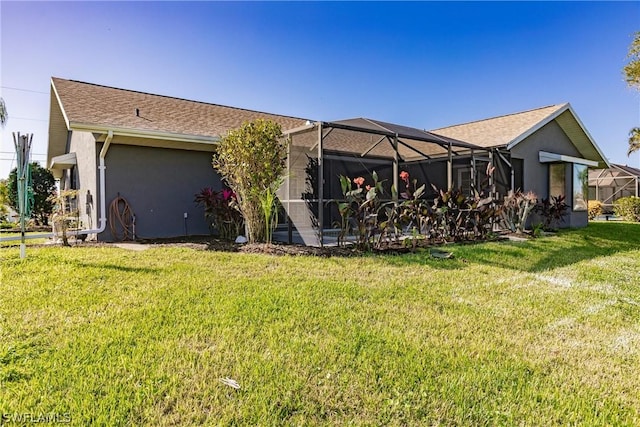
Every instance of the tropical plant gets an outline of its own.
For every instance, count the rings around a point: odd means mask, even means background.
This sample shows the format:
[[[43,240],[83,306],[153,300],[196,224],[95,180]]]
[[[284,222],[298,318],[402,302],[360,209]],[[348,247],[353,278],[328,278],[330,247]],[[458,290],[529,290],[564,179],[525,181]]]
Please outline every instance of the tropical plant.
[[[471,240],[485,238],[492,228],[502,210],[499,205],[491,196],[485,197],[477,192],[475,196],[467,196],[459,189],[454,188],[447,191],[439,190],[434,186],[434,190],[438,191],[438,196],[434,199],[433,210],[436,216],[429,222],[433,223],[431,235],[445,241],[454,241]]]
[[[629,197],[624,197],[617,200],[614,204],[614,213],[618,216],[622,217],[624,220],[629,221],[640,222],[640,197],[631,196]]]
[[[368,250],[380,244],[381,238],[379,223],[379,213],[387,204],[382,203],[381,196],[385,193],[381,182],[375,170],[372,174],[373,185],[365,185],[364,177],[357,177],[352,180],[346,176],[339,175],[343,199],[336,201],[340,217],[338,243],[344,245],[347,234],[353,234],[356,238],[356,245],[359,249]],[[356,188],[352,187],[352,181]]]
[[[635,33],[633,41],[629,48],[629,51],[627,56],[629,59],[628,63],[624,66],[623,71],[627,84],[631,87],[640,90],[640,31]],[[634,152],[640,150],[640,127],[635,127],[629,132],[628,149],[628,155],[630,155]]]
[[[259,119],[251,122],[245,122],[240,128],[231,130],[219,142],[213,157],[212,164],[236,195],[239,207],[244,217],[247,236],[249,242],[258,242],[265,241],[267,227],[261,201],[261,197],[265,192],[270,191],[283,174],[287,152],[287,142],[283,139],[280,125],[272,121]]]
[[[640,89],[640,30],[634,34],[634,39],[630,45],[627,57],[629,59],[627,64],[624,66],[623,70],[627,84],[632,87]]]
[[[73,226],[77,226],[79,222],[79,212],[74,203],[78,193],[78,190],[63,190],[57,195],[53,195],[49,198],[53,205],[53,211],[51,215],[51,221],[53,225],[53,231],[55,235],[59,235],[62,239],[63,246],[70,246],[68,240],[68,229]]]
[[[603,205],[600,201],[596,200],[589,200],[588,203],[588,217],[591,221],[595,219],[599,216],[603,214]]]
[[[403,188],[399,195],[393,186],[391,187],[392,201],[383,202],[384,189],[375,171],[372,175],[373,185],[366,185],[363,176],[352,179],[345,176],[340,176],[343,199],[336,202],[341,221],[336,224],[340,229],[338,240],[339,244],[344,244],[347,234],[354,234],[357,245],[362,250],[376,249],[404,237],[403,246],[415,249],[418,244],[439,243],[454,241],[485,239],[492,230],[502,211],[501,205],[491,197],[485,197],[481,193],[471,197],[464,194],[460,189],[440,190],[436,187],[432,186],[437,195],[431,204],[424,196],[426,184],[419,187],[416,179],[411,180],[408,172],[402,171],[400,175]]]
[[[523,193],[522,191],[518,190],[516,191],[510,190],[508,194],[504,198],[500,215],[502,225],[514,233],[524,233],[527,221],[528,218],[535,206],[538,197],[532,192]]]
[[[402,171],[399,175],[402,182],[405,188],[399,195],[402,201],[399,206],[399,216],[400,224],[404,232],[411,232],[412,237],[421,234],[428,234],[428,228],[432,218],[429,214],[431,213],[428,202],[423,197],[425,193],[426,183],[418,187],[417,179],[411,180],[408,172]]]
[[[36,162],[30,163],[32,189],[34,201],[31,216],[37,225],[48,225],[49,217],[53,211],[54,203],[51,198],[55,193],[56,189],[55,180],[50,171],[42,167]],[[14,210],[19,211],[18,200],[17,168],[14,168],[10,173],[7,184],[9,189],[8,196],[9,204]]]
[[[265,229],[265,239],[266,243],[272,243],[273,232],[278,223],[278,201],[276,193],[283,183],[286,177],[282,176],[277,179],[259,196],[260,204],[263,213]]]
[[[7,221],[9,212],[8,206],[9,204],[9,191],[7,181],[6,179],[0,179],[0,222]]]
[[[205,188],[195,195],[195,203],[199,206],[204,207],[205,215],[211,230],[217,230],[219,237],[228,240],[234,240],[242,231],[244,223],[242,215],[239,209],[235,193],[229,189],[224,189],[220,191],[216,191],[211,188]]]
[[[628,147],[628,156],[629,156],[634,152],[640,150],[640,127],[635,127],[629,132]]]
[[[545,231],[551,231],[556,230],[560,223],[564,221],[565,217],[568,213],[570,208],[565,202],[565,196],[561,195],[557,196],[552,196],[549,198],[544,198],[534,206],[534,211],[543,219],[542,226]]]

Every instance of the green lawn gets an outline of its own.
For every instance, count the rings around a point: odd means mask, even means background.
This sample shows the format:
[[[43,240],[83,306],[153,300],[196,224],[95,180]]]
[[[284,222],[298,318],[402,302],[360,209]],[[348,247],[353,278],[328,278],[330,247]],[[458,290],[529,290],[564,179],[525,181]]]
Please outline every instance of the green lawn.
[[[15,415],[70,417],[74,425],[329,425],[640,425],[640,224],[593,223],[586,229],[522,243],[501,242],[450,247],[456,259],[436,261],[423,252],[404,256],[367,256],[360,258],[279,257],[158,247],[140,253],[106,246],[29,248],[26,260],[20,261],[18,247],[0,248],[0,423]],[[239,382],[239,391],[219,381],[227,377]]]

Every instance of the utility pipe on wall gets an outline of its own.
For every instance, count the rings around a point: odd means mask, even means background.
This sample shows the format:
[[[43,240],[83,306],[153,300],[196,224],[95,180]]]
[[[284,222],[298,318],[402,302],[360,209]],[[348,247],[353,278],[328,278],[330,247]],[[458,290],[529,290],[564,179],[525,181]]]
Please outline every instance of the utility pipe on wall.
[[[71,235],[92,234],[97,234],[101,233],[105,230],[107,222],[106,211],[106,172],[105,158],[111,142],[113,138],[113,131],[109,130],[99,155],[99,163],[98,170],[99,168],[100,194],[100,210],[99,227],[95,229],[75,231],[70,233]]]

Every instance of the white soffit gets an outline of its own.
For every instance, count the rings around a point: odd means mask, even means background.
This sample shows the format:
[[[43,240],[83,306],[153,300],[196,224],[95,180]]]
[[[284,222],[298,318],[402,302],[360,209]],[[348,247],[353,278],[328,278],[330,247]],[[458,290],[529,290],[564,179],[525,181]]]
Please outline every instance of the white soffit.
[[[598,163],[599,162],[571,156],[541,151],[539,153],[539,160],[541,163],[545,163],[562,162],[579,164],[594,167],[598,167]]]

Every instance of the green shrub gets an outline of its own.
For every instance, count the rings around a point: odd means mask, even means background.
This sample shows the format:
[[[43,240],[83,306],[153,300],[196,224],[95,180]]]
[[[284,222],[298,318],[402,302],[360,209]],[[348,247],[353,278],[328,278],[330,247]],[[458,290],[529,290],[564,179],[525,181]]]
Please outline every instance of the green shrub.
[[[601,202],[597,200],[589,200],[588,203],[588,216],[589,220],[593,220],[599,216],[603,214],[603,206]]]
[[[618,216],[622,217],[625,221],[633,221],[640,222],[640,197],[631,196],[618,199],[614,204],[614,213]]]
[[[244,122],[240,128],[231,130],[219,142],[214,153],[212,164],[229,187],[235,193],[238,205],[243,216],[249,242],[265,242],[270,243],[274,209],[276,185],[283,182],[283,177],[287,152],[287,141],[282,138],[282,131],[280,125],[268,120],[257,119],[251,122]]]

